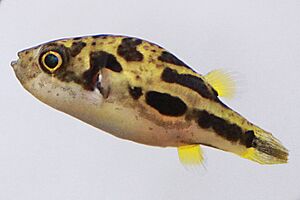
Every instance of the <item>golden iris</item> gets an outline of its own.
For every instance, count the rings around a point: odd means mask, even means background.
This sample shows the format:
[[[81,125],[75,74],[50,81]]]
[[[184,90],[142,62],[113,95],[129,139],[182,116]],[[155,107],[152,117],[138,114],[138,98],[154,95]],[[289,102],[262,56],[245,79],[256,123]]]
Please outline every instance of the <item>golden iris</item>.
[[[58,69],[61,67],[63,62],[62,57],[58,52],[54,51],[49,51],[45,53],[44,53],[41,59],[43,65],[49,72],[53,73]]]

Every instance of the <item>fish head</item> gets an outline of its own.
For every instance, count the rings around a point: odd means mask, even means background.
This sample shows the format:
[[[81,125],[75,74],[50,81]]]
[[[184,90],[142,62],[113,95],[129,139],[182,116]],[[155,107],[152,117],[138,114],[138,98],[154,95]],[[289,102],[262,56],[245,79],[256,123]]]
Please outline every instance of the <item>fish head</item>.
[[[93,73],[95,77],[91,77],[89,60],[88,50],[84,49],[87,43],[71,40],[59,40],[39,45],[35,47],[18,52],[18,60],[11,62],[11,65],[18,79],[24,88],[41,101],[59,110],[79,118],[89,118],[89,110],[93,109],[101,104],[103,97],[101,93],[95,88],[97,87],[100,75]]]

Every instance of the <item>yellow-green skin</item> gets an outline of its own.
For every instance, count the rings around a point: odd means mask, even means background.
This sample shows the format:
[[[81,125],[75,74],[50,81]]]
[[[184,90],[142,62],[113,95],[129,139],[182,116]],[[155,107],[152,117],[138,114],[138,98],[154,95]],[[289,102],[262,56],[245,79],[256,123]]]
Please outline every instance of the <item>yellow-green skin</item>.
[[[249,122],[244,118],[226,106],[218,99],[217,94],[204,77],[195,72],[175,57],[177,59],[160,59],[166,50],[147,41],[123,36],[101,35],[63,39],[43,44],[20,52],[18,61],[12,63],[16,75],[23,87],[41,101],[61,111],[69,114],[83,121],[107,132],[117,137],[144,144],[163,147],[171,146],[176,147],[194,144],[202,144],[230,152],[254,161],[265,164],[283,163],[287,161],[287,150],[270,134]],[[184,102],[187,107],[186,111],[181,116],[173,116],[162,114],[155,108],[147,103],[146,94],[150,91],[155,91],[177,97]],[[196,111],[205,111],[215,117],[222,119],[229,125],[237,126],[241,132],[240,139],[230,140],[230,135],[222,136],[216,132],[214,125],[204,128],[199,125]],[[162,80],[162,75],[167,68],[174,70],[180,75],[188,75],[199,78],[204,82],[205,88],[215,99],[206,98],[200,95],[194,88],[181,84]],[[41,54],[54,48],[63,48],[67,52],[65,64],[58,70],[52,73],[43,69],[40,62]],[[95,77],[95,71],[91,71],[92,59],[91,54],[97,52],[104,52],[113,57],[121,67],[122,71],[106,66],[99,68],[99,79],[95,80],[87,80],[86,73],[90,71]],[[247,131],[253,131],[256,143],[244,145],[243,138],[247,138]],[[133,88],[140,88],[142,93],[135,96],[130,93]],[[61,75],[60,69],[65,74]],[[98,87],[94,84],[102,84]]]

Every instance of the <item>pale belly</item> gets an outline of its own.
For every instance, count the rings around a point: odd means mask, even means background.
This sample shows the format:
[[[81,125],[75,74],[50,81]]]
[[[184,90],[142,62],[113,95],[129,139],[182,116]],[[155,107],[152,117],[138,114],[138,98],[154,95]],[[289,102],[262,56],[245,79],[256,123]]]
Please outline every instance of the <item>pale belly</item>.
[[[130,140],[139,143],[155,146],[159,146],[163,147],[170,146],[179,146],[187,144],[186,139],[192,137],[191,126],[182,121],[172,120],[154,120],[154,121],[147,119],[140,115],[139,111],[131,108],[127,108],[117,104],[111,103],[103,103],[96,114],[98,117],[93,121],[87,122],[92,125],[113,135],[120,138]]]
[[[97,114],[98,115],[97,120],[88,123],[117,137],[135,142],[153,146],[166,147],[175,147],[194,144],[202,144],[238,154],[240,154],[246,149],[241,145],[237,144],[233,144],[211,131],[202,129],[193,121],[188,121],[183,118],[158,118],[155,120],[150,120],[146,118],[136,109],[127,108],[117,104],[109,103],[103,103]]]

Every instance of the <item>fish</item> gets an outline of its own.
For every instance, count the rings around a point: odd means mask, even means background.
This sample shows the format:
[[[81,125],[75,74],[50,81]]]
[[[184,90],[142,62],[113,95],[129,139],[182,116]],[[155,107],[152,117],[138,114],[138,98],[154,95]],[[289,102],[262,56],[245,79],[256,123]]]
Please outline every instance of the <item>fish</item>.
[[[119,138],[147,145],[159,147],[173,147],[177,149],[180,162],[187,166],[203,164],[204,160],[202,146],[210,147],[237,155],[260,164],[280,164],[288,162],[288,150],[270,133],[255,125],[225,104],[220,98],[233,97],[235,90],[235,82],[229,74],[222,70],[214,70],[205,75],[201,75],[175,55],[157,44],[135,37],[120,35],[101,34],[59,39],[47,42],[18,52],[18,59],[10,63],[18,80],[27,91],[42,102],[60,111],[68,114],[82,121]]]

